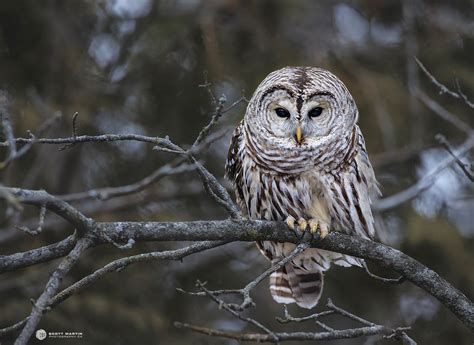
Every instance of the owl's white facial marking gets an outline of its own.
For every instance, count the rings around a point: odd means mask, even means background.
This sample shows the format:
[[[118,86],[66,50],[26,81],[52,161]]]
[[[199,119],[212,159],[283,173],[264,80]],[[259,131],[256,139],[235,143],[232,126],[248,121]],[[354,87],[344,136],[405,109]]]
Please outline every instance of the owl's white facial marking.
[[[290,132],[294,129],[298,114],[295,102],[290,98],[279,98],[274,101],[270,102],[265,113],[268,126],[269,130],[275,137],[282,138],[286,138]]]
[[[314,97],[302,104],[301,112],[303,135],[304,140],[310,144],[316,144],[318,140],[322,139],[332,133],[336,129],[335,122],[337,115],[335,112],[335,107],[333,99],[327,96],[317,96],[319,97]]]

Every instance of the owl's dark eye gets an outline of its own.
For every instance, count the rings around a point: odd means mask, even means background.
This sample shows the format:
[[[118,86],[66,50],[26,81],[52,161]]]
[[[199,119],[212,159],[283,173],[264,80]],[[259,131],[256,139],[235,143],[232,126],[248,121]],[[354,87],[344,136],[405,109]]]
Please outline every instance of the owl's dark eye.
[[[308,112],[308,116],[311,118],[314,118],[320,116],[322,114],[323,108],[321,107],[316,107],[312,109]]]
[[[276,113],[278,117],[285,118],[289,118],[290,116],[290,115],[289,111],[284,108],[283,108],[280,107],[275,109],[275,113]]]

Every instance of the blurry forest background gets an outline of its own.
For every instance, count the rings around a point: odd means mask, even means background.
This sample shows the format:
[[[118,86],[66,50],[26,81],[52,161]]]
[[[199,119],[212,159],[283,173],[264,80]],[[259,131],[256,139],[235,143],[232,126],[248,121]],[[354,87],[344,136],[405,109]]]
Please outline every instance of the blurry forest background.
[[[45,121],[55,121],[42,136],[54,137],[71,136],[72,115],[78,111],[78,134],[125,133],[168,136],[177,144],[191,144],[214,109],[206,89],[200,88],[205,70],[216,96],[225,94],[229,103],[244,95],[249,98],[260,81],[272,70],[288,65],[311,65],[329,69],[343,80],[358,103],[362,132],[385,197],[409,187],[447,155],[434,137],[442,132],[454,146],[461,143],[466,135],[434,114],[415,98],[413,90],[418,88],[472,126],[474,122],[473,111],[460,101],[440,94],[415,63],[416,55],[435,77],[455,90],[457,77],[464,93],[474,98],[474,1],[443,1],[237,1],[169,0],[35,1],[0,1],[0,86],[12,96],[11,116],[16,136],[26,136],[27,129],[36,133]],[[83,340],[65,340],[70,344],[236,344],[232,340],[214,339],[173,328],[175,320],[235,331],[248,329],[245,323],[231,319],[207,299],[179,294],[174,288],[193,290],[195,279],[207,280],[212,288],[241,288],[269,265],[251,243],[236,243],[177,262],[158,262],[141,264],[111,275],[44,316],[39,326],[49,331],[83,331]],[[430,189],[415,199],[379,214],[386,233],[383,240],[422,262],[474,299],[474,186],[456,166],[444,171]],[[59,151],[57,146],[39,145],[0,173],[2,185],[44,190],[59,195],[101,187],[124,185],[139,180],[173,158],[142,143],[122,142],[111,144],[87,143]],[[423,291],[408,282],[398,286],[382,285],[358,269],[332,268],[327,274],[320,310],[329,296],[341,307],[377,323],[396,326],[413,325],[410,335],[421,344],[472,344],[472,335],[451,313]],[[217,219],[228,217],[205,193],[195,173],[166,178],[143,192],[106,201],[94,200],[74,204],[87,215],[98,220],[133,220],[154,221]],[[38,297],[57,261],[3,274],[0,280],[0,327],[4,327],[21,319],[31,311],[30,298]],[[13,225],[37,224],[37,210],[29,207],[20,219],[6,212],[6,203],[0,203],[0,255],[26,250],[59,240],[74,229],[48,212],[43,233],[34,237],[16,230]],[[90,250],[64,281],[63,287],[118,257],[148,250],[171,247],[175,244],[141,243],[125,253],[111,246]],[[230,128],[226,136],[199,157],[223,181],[223,168],[231,131],[246,110],[243,103],[221,119],[221,126]],[[252,315],[274,330],[314,329],[315,325],[279,325],[273,317],[282,314],[283,307],[273,302],[265,283],[253,292],[258,304]],[[374,338],[328,342],[346,344],[375,344]],[[351,325],[336,318],[334,324],[344,328]],[[292,315],[305,315],[304,311],[291,307]]]

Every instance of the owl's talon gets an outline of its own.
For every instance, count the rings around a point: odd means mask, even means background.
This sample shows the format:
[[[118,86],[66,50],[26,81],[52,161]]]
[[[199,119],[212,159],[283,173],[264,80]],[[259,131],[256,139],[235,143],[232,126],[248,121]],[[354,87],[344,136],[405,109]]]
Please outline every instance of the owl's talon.
[[[295,228],[295,220],[296,222],[295,218],[290,215],[286,218],[286,223],[288,227],[292,230],[296,229]]]
[[[299,218],[298,221],[298,226],[301,232],[302,230],[302,232],[306,231],[308,224],[308,222],[303,218]]]
[[[327,236],[329,232],[329,228],[328,224],[322,222],[319,224],[320,234],[320,238],[323,239]]]
[[[318,221],[314,219],[310,219],[308,223],[310,229],[310,233],[313,234],[315,234],[317,231],[319,227],[319,223]]]
[[[308,221],[308,224],[310,229],[310,233],[313,234],[317,233],[319,230],[319,237],[322,239],[328,235],[329,231],[329,226],[326,222],[315,219],[313,218]]]

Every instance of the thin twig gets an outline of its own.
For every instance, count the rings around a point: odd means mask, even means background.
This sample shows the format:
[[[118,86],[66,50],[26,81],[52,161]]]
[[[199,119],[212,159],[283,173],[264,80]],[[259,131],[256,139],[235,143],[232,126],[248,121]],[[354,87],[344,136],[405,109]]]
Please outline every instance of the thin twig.
[[[70,202],[85,201],[83,200],[94,198],[92,199],[107,200],[117,197],[128,195],[142,191],[159,181],[163,178],[168,176],[172,176],[194,171],[196,169],[193,164],[183,163],[176,166],[172,163],[170,163],[159,168],[152,173],[141,180],[131,184],[117,187],[110,187],[94,189],[84,192],[57,196],[65,201]]]
[[[273,342],[278,344],[279,340],[277,336],[273,332],[256,320],[249,317],[244,316],[224,301],[220,299],[204,286],[206,285],[198,280],[196,283],[196,286],[206,293],[209,298],[219,305],[219,308],[223,309],[235,317],[250,324],[252,324],[266,333],[273,338]]]
[[[470,107],[474,109],[474,103],[470,101],[466,95],[462,92],[459,81],[456,77],[456,84],[458,92],[458,93],[466,104]]]
[[[243,301],[241,304],[227,303],[230,307],[236,310],[242,311],[250,306],[255,306],[253,300],[250,295],[250,292],[260,283],[266,278],[276,271],[282,267],[287,263],[295,258],[296,256],[309,247],[309,243],[301,243],[296,246],[294,250],[287,255],[274,263],[266,270],[254,279],[247,284],[244,288],[240,289],[232,289],[210,290],[209,292],[216,296],[227,294],[238,294],[242,295]],[[178,287],[177,291],[191,295],[198,296],[207,296],[207,294],[203,292],[189,292],[179,288]]]
[[[72,202],[83,201],[89,199],[110,200],[110,199],[122,196],[129,195],[142,191],[161,180],[162,178],[173,175],[177,175],[183,173],[191,172],[196,169],[194,164],[186,163],[187,157],[181,156],[172,161],[172,162],[160,167],[144,178],[134,183],[125,186],[98,188],[87,191],[59,196],[63,201]],[[197,146],[192,149],[188,150],[193,155],[201,153],[205,149],[228,132],[228,129],[224,129],[215,132],[207,137]]]
[[[469,135],[473,135],[474,131],[468,124],[461,120],[456,116],[443,107],[438,103],[432,99],[422,91],[419,89],[414,90],[415,96],[431,110],[437,115],[446,121],[450,123],[460,130]]]
[[[280,323],[284,323],[282,324],[294,322],[298,323],[307,321],[312,320],[317,320],[320,318],[325,316],[334,314],[334,311],[330,310],[312,314],[304,317],[294,317],[290,315],[286,306],[285,304],[284,307],[284,317],[276,317],[276,320]]]
[[[417,344],[405,332],[411,328],[409,327],[399,327],[394,329],[384,326],[376,324],[351,313],[335,305],[330,298],[326,305],[329,310],[318,313],[312,314],[308,316],[299,318],[291,316],[285,305],[284,312],[284,318],[276,318],[281,323],[286,323],[295,322],[299,323],[307,321],[314,321],[322,328],[327,331],[332,332],[336,331],[333,328],[322,322],[319,319],[326,316],[337,314],[345,317],[362,324],[363,326],[374,327],[379,327],[380,331],[379,334],[389,338],[393,337],[401,340],[406,344]]]
[[[397,278],[389,278],[381,277],[375,274],[370,271],[366,262],[364,261],[362,261],[363,266],[367,274],[371,277],[377,280],[387,284],[393,284],[397,285],[403,283],[406,279],[405,277],[401,276]]]
[[[474,174],[471,170],[470,165],[461,161],[461,159],[454,153],[453,149],[450,144],[446,138],[446,137],[441,134],[436,134],[435,138],[446,150],[455,160],[457,164],[463,172],[470,180],[470,181],[474,182]]]
[[[0,89],[0,118],[3,129],[3,133],[5,137],[8,144],[8,155],[4,162],[0,162],[0,169],[4,168],[13,160],[14,160],[17,154],[17,149],[11,121],[9,112],[10,102],[10,95],[4,91]]]
[[[76,123],[79,113],[77,112],[75,112],[72,119],[72,134],[74,139],[77,138],[77,128]],[[74,142],[66,144],[60,147],[59,150],[62,151],[73,147],[76,143],[74,140]]]
[[[456,92],[451,90],[443,84],[438,81],[416,57],[415,58],[415,59],[420,68],[434,85],[439,88],[439,94],[441,95],[443,94],[447,94],[454,98],[458,99],[462,99],[469,107],[474,109],[474,103],[470,102],[466,96],[461,91],[458,82],[458,92]]]
[[[432,186],[433,182],[439,177],[440,172],[456,162],[458,156],[462,156],[474,147],[474,135],[471,135],[464,143],[459,146],[455,153],[455,157],[450,156],[446,158],[414,184],[408,188],[396,194],[377,201],[373,208],[378,211],[384,211],[395,207],[403,203],[413,199]]]

